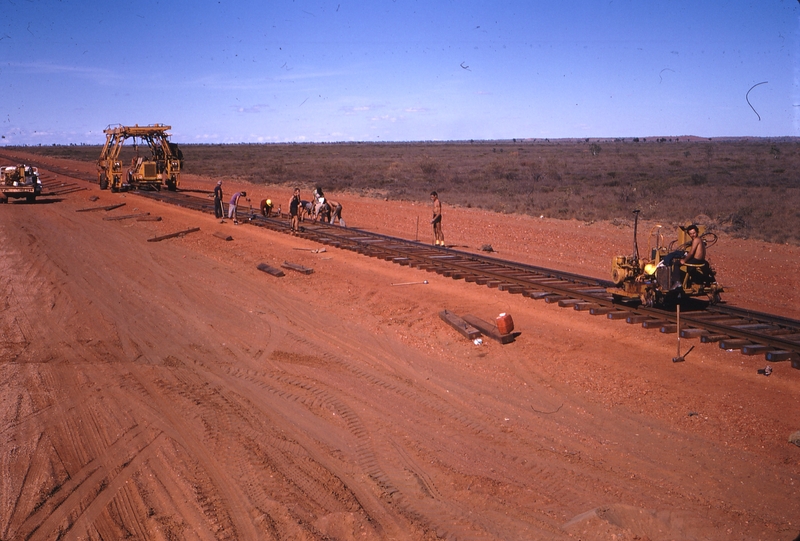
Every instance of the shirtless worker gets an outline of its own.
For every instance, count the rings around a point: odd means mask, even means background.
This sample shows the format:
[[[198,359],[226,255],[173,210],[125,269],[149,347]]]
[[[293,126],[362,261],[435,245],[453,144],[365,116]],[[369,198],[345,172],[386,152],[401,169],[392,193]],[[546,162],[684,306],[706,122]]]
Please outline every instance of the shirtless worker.
[[[442,211],[441,204],[436,191],[432,191],[430,195],[433,205],[433,216],[431,222],[433,226],[435,241],[435,245],[445,246],[444,237],[441,224],[442,220]]]
[[[699,230],[697,224],[690,224],[685,230],[692,240],[691,246],[680,260],[681,264],[702,264],[706,263],[706,248],[701,238],[698,237]]]

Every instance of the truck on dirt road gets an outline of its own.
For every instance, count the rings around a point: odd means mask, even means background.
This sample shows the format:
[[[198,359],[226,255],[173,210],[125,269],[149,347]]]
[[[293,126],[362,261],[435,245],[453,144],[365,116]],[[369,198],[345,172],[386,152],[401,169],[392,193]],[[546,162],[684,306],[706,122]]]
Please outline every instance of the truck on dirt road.
[[[10,198],[24,198],[30,203],[34,202],[37,196],[41,194],[42,190],[42,185],[37,168],[27,165],[22,164],[14,166],[0,166],[0,190],[3,196],[0,200],[5,203]]]

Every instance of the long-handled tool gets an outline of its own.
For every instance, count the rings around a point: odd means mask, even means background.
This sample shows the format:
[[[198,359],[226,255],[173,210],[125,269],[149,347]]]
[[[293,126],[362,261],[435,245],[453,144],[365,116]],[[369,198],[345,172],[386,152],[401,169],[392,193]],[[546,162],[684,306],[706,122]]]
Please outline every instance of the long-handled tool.
[[[423,284],[428,284],[428,280],[424,280],[422,281],[410,282],[398,283],[394,283],[390,285],[394,286],[412,285]]]
[[[685,354],[681,355],[680,337],[681,333],[680,322],[680,306],[678,303],[677,308],[677,356],[672,359],[673,363],[681,362],[685,361],[685,357],[693,350],[694,346],[691,346]]]

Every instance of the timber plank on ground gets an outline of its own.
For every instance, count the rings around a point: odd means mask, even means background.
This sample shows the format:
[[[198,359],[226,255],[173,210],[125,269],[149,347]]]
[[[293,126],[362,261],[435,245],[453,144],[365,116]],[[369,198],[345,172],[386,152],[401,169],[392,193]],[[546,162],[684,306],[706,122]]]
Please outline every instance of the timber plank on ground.
[[[313,268],[306,267],[302,265],[297,264],[286,261],[283,261],[282,267],[299,273],[308,275],[314,272]]]
[[[200,231],[200,227],[192,228],[165,235],[160,236],[147,239],[148,242],[158,242],[172,238],[183,236],[187,234],[195,232]]]
[[[439,311],[439,317],[448,324],[464,336],[471,340],[475,340],[481,336],[481,331],[454,313],[448,310]]]
[[[271,266],[265,263],[261,263],[257,265],[257,269],[261,271],[269,274],[276,277],[282,277],[286,274],[281,270],[277,268]]]
[[[466,322],[475,327],[484,335],[497,341],[503,344],[507,344],[513,342],[521,333],[517,331],[506,334],[500,334],[495,324],[487,322],[469,314],[463,316],[463,318]]]

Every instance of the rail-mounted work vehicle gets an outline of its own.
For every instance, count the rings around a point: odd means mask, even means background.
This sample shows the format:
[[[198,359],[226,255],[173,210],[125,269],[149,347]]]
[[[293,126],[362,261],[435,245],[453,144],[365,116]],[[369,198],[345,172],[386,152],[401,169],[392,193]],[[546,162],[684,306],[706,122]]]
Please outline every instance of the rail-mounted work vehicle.
[[[3,200],[10,198],[25,198],[29,202],[34,202],[37,196],[41,194],[42,190],[42,185],[37,168],[27,165],[22,164],[14,166],[4,166],[0,167],[0,190],[3,195]]]
[[[180,183],[180,175],[183,164],[183,155],[177,144],[170,142],[168,131],[172,127],[161,124],[108,127],[105,131],[106,141],[97,163],[98,179],[101,189],[109,188],[113,191],[136,189],[160,190],[164,186],[173,191],[177,189]],[[124,170],[120,157],[123,144],[129,138],[133,139],[135,153],[129,166]],[[145,146],[149,151],[148,155],[141,155],[139,151],[140,146]]]
[[[701,263],[681,263],[681,258],[692,243],[692,238],[688,235],[689,226],[678,226],[678,238],[665,245],[661,225],[656,225],[650,232],[647,253],[640,257],[637,240],[639,211],[635,210],[634,239],[633,254],[629,256],[615,256],[612,261],[612,280],[616,286],[607,289],[616,300],[639,302],[648,307],[678,304],[686,297],[706,297],[711,305],[719,302],[723,288],[716,280],[716,274],[706,259]],[[697,236],[706,247],[713,246],[718,239],[717,235],[707,230],[704,225],[693,224],[697,229]]]

